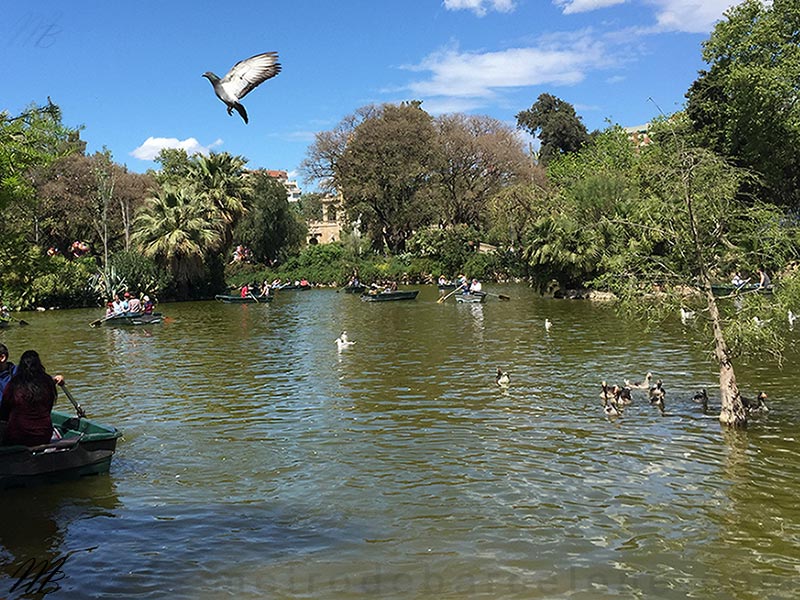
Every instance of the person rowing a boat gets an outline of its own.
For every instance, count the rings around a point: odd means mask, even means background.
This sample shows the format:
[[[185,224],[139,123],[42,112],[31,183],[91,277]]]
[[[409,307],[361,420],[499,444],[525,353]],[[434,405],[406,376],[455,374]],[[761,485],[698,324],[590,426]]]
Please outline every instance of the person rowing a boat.
[[[0,344],[0,398],[4,390],[7,385],[16,372],[16,365],[12,362],[8,360],[8,349],[4,344]]]
[[[50,443],[53,433],[53,426],[51,418],[51,412],[57,397],[56,384],[63,385],[63,377],[59,380],[47,374],[37,352],[33,350],[27,350],[22,355],[15,374],[3,391],[0,407],[0,422],[6,423],[2,444],[7,445],[20,445],[33,446]]]

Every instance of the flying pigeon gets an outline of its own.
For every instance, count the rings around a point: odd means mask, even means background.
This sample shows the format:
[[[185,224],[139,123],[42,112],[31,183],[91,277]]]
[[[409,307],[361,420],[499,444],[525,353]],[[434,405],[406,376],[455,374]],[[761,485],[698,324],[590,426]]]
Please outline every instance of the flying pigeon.
[[[281,70],[281,66],[278,62],[277,52],[268,52],[253,56],[247,59],[237,62],[222,79],[210,71],[205,72],[202,76],[207,78],[211,83],[218,98],[226,104],[228,114],[232,116],[232,110],[235,109],[247,125],[248,117],[244,107],[239,101],[251,91],[266,80],[277,75]]]

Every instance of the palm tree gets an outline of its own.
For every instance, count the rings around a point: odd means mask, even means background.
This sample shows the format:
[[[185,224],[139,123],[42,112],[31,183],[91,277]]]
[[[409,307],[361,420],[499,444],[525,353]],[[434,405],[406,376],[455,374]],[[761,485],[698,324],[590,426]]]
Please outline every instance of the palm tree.
[[[230,245],[234,228],[240,219],[250,208],[249,183],[245,173],[246,158],[223,153],[212,153],[208,156],[199,156],[191,164],[188,177],[196,195],[204,200],[211,220],[220,229],[219,250],[223,250]]]
[[[165,186],[154,196],[147,199],[137,215],[132,240],[141,250],[144,255],[166,265],[179,287],[183,290],[187,289],[190,283],[202,277],[204,273],[205,258],[220,246],[220,230],[209,218],[208,208],[204,202],[193,199],[185,188],[175,189]]]

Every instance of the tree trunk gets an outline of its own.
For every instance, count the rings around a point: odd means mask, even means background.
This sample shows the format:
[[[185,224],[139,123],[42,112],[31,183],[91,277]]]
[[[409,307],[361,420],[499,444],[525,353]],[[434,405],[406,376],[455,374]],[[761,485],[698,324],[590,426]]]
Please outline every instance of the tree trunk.
[[[724,425],[734,427],[745,427],[747,423],[747,416],[740,396],[733,366],[730,359],[729,353],[722,329],[718,307],[709,282],[705,282],[705,292],[714,335],[715,353],[719,366],[719,375],[721,406],[719,420]]]

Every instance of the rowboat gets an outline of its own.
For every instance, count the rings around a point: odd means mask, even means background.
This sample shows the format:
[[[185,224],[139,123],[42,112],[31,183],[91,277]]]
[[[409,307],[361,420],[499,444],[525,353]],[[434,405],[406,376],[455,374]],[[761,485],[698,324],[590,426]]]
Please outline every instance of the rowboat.
[[[235,304],[264,303],[272,301],[273,297],[270,295],[260,295],[258,296],[250,295],[243,297],[240,295],[217,294],[215,299],[224,303]]]
[[[90,327],[96,327],[100,325],[107,326],[128,326],[149,325],[161,323],[163,319],[163,314],[159,312],[150,313],[138,312],[134,313],[128,312],[105,317],[91,322]]]
[[[469,292],[471,293],[457,294],[456,293],[455,298],[457,303],[483,303],[486,301],[487,293],[485,292]]]
[[[0,489],[29,486],[60,481],[108,472],[118,439],[122,434],[116,428],[99,424],[84,417],[80,418],[56,411],[52,411],[51,416],[54,427],[62,437],[56,441],[35,447],[21,446],[0,446]]]
[[[725,296],[743,293],[748,293],[773,294],[773,285],[762,287],[757,283],[749,283],[737,286],[732,284],[711,284],[712,291],[715,296]]]
[[[366,290],[366,286],[360,284],[358,285],[348,285],[343,288],[345,293],[360,294]]]
[[[362,301],[373,302],[379,302],[405,300],[411,300],[415,299],[419,292],[419,290],[389,290],[391,291],[370,292],[362,294],[360,297]]]

